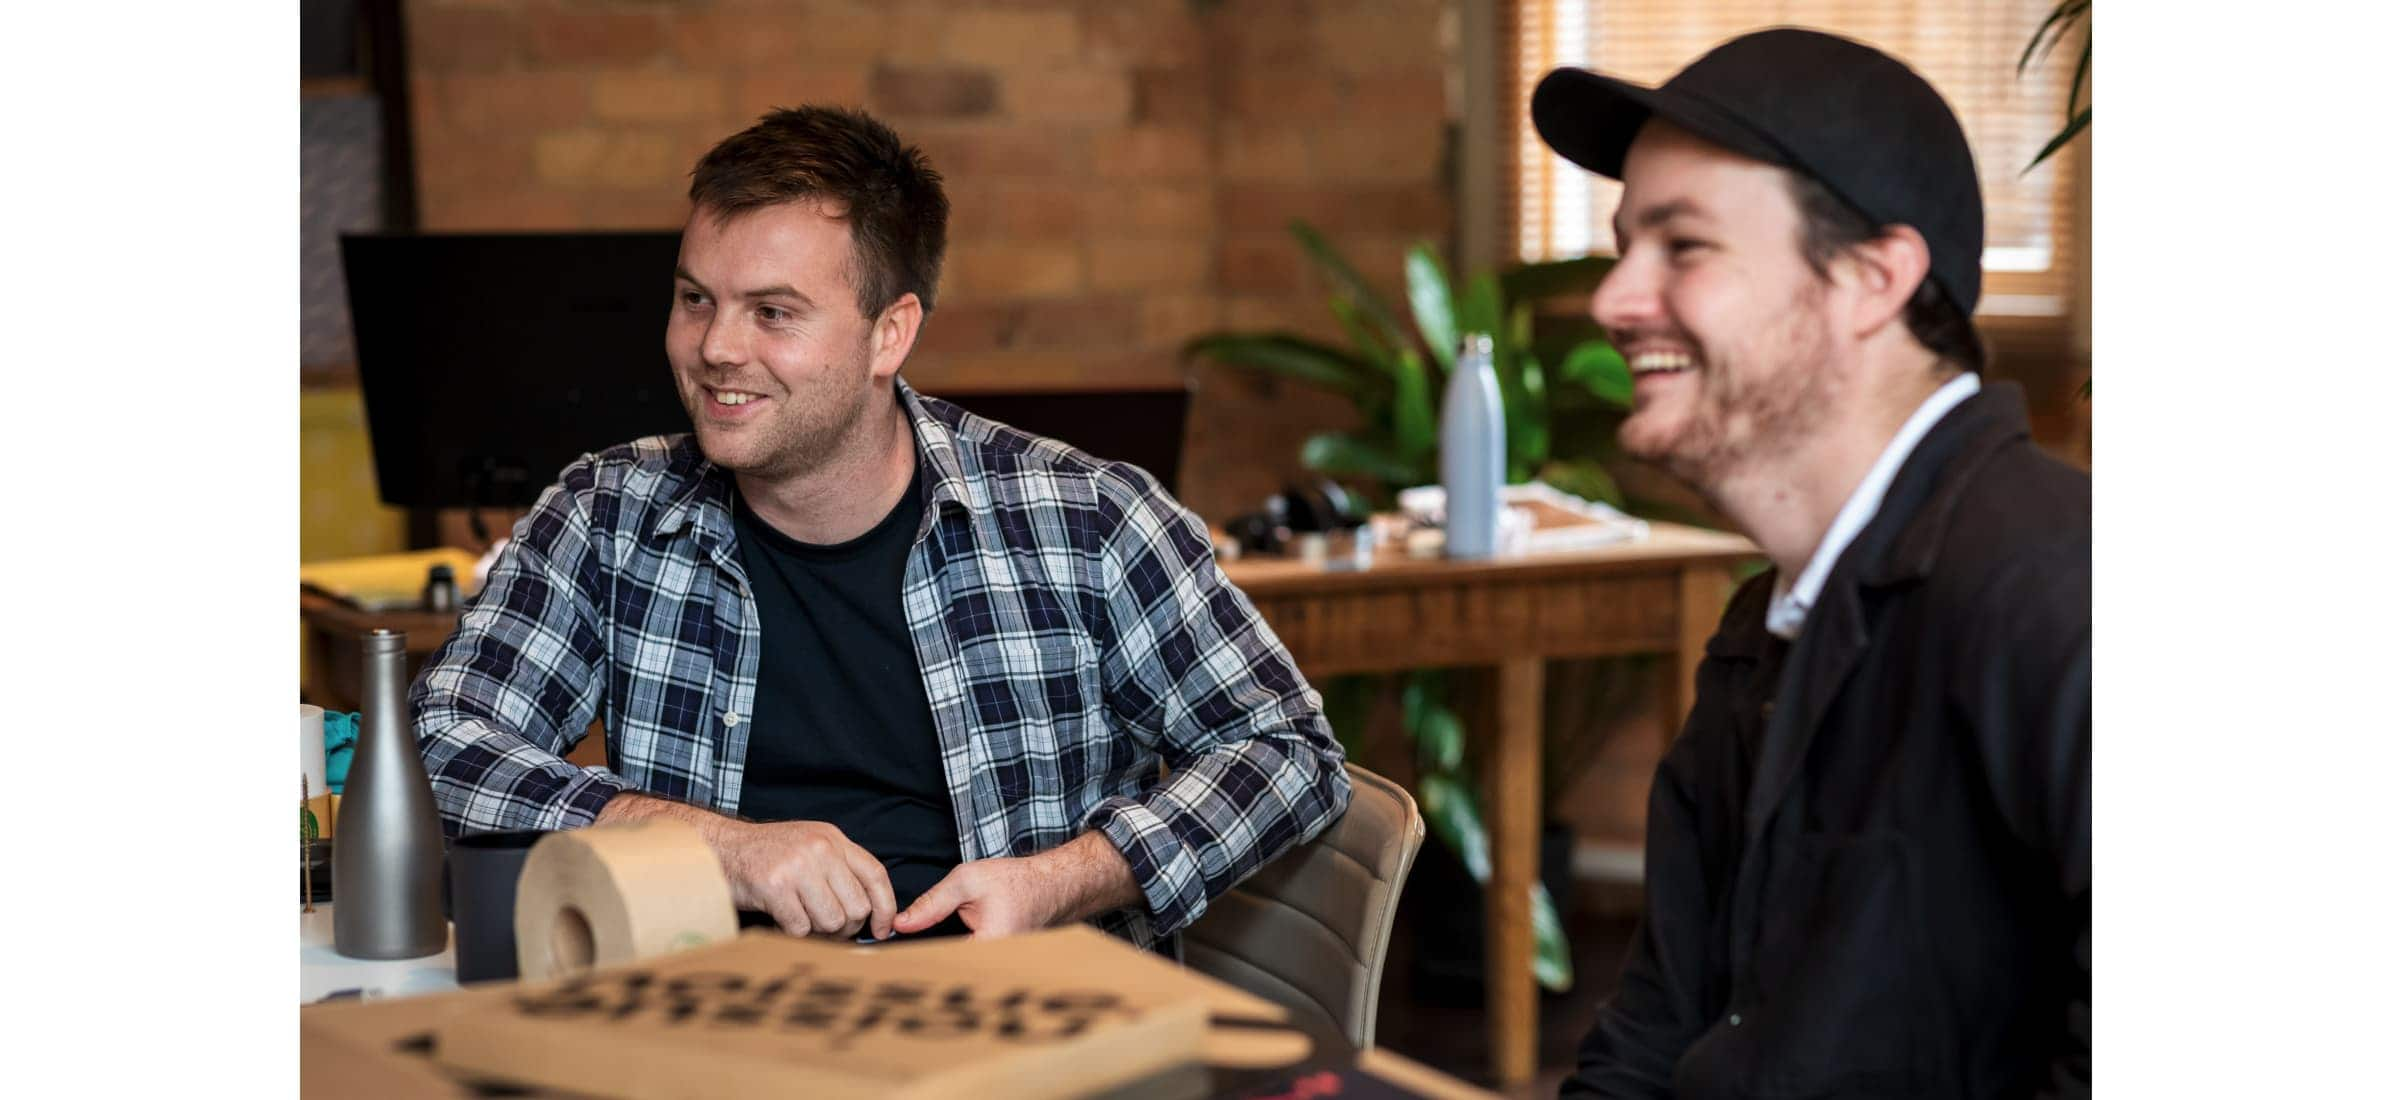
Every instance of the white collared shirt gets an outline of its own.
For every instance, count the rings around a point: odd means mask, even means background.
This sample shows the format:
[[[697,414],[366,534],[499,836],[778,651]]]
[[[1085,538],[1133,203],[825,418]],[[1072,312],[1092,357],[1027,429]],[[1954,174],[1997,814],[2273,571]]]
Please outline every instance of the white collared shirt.
[[[1926,433],[1952,408],[1982,388],[1976,372],[1964,372],[1928,396],[1900,428],[1839,510],[1809,562],[1791,583],[1780,573],[1764,620],[1769,633],[1789,642],[1796,638],[1842,552],[1876,515],[1894,476]]]

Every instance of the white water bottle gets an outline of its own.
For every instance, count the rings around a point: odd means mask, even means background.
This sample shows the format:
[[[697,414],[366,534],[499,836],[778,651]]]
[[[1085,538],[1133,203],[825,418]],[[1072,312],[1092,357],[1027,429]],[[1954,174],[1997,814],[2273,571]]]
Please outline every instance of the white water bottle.
[[[1505,478],[1505,429],[1500,389],[1492,367],[1492,337],[1482,333],[1466,334],[1445,391],[1440,423],[1440,473],[1445,493],[1445,557],[1471,559],[1492,557],[1496,549],[1501,487]]]

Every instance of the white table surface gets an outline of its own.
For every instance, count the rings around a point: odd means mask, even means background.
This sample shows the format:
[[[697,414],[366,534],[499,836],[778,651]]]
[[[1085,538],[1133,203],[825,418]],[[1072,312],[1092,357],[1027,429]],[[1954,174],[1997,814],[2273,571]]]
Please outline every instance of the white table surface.
[[[338,990],[361,989],[365,998],[399,997],[457,989],[453,936],[436,955],[396,960],[367,960],[343,956],[334,951],[333,904],[314,905],[314,913],[300,913],[301,963],[301,1004],[312,1003]]]

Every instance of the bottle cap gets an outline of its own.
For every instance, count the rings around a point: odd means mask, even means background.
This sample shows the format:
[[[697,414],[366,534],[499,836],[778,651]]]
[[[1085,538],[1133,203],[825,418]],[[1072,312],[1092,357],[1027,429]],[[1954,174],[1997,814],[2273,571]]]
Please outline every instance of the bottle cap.
[[[376,629],[363,636],[363,651],[370,655],[405,653],[405,632],[386,629]]]

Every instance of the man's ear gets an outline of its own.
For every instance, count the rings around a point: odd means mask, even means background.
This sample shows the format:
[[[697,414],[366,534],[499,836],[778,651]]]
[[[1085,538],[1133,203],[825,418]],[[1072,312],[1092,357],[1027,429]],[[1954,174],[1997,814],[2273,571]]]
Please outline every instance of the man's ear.
[[[877,380],[892,377],[904,363],[918,335],[925,312],[917,295],[909,292],[883,310],[875,320],[871,338],[871,374]]]
[[[1930,261],[1929,248],[1918,230],[1904,224],[1893,224],[1872,239],[1850,246],[1845,255],[1859,296],[1853,318],[1858,337],[1871,337],[1887,325],[1900,323],[1905,308],[1922,281],[1926,278]]]

